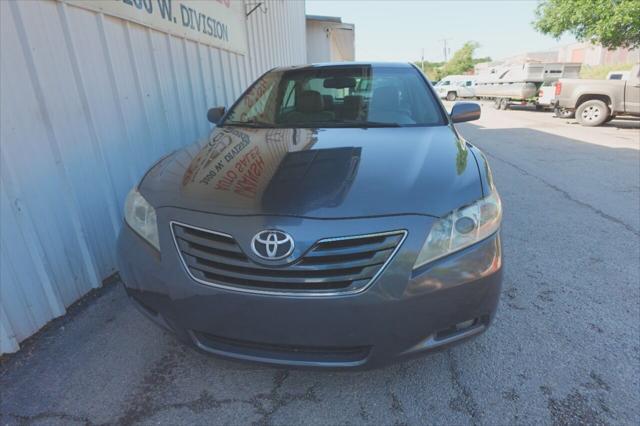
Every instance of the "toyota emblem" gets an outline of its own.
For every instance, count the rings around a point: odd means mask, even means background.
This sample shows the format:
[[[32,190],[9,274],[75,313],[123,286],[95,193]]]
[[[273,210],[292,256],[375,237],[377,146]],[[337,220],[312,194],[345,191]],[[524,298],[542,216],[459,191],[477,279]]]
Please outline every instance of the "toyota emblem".
[[[254,253],[260,258],[268,260],[277,260],[285,258],[293,252],[294,246],[293,238],[288,234],[284,232],[276,230],[264,230],[254,236],[251,243],[251,247]]]

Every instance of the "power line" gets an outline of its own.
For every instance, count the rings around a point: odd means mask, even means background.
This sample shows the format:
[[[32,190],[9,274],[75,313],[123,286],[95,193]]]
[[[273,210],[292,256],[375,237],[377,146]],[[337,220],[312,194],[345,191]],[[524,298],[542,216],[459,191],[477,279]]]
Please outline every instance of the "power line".
[[[448,56],[449,50],[447,46],[447,42],[451,40],[451,38],[446,38],[444,39],[440,39],[439,41],[443,42],[443,48],[444,58],[444,62],[447,62],[448,60]]]

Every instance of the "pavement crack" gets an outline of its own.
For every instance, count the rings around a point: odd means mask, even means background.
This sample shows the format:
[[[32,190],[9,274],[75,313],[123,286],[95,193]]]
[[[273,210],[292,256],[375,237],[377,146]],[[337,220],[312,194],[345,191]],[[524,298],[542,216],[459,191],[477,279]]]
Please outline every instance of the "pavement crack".
[[[404,410],[401,402],[397,395],[393,392],[390,393],[392,399],[391,404],[391,408],[394,413],[403,414],[404,414]]]
[[[591,381],[583,384],[584,387],[588,389],[603,390],[609,392],[611,389],[609,384],[599,375],[595,371],[591,371],[590,375]]]
[[[47,423],[47,420],[61,420],[65,425],[80,424],[87,426],[91,426],[94,424],[88,418],[69,414],[61,412],[44,412],[30,416],[13,414],[9,413],[8,416],[12,417],[17,420],[19,425],[29,425],[41,422]]]
[[[592,406],[586,396],[582,394],[575,389],[564,398],[559,399],[553,398],[548,398],[548,406],[553,426],[560,426],[570,424],[578,424],[605,425],[609,424],[601,415],[602,412],[609,412],[608,407],[599,405],[600,410]]]
[[[591,211],[602,218],[623,227],[630,232],[637,236],[640,236],[640,232],[625,222],[613,216],[612,216],[590,204],[582,201],[575,198],[567,191],[549,182],[543,178],[534,174],[533,174],[512,162],[497,156],[484,150],[485,154],[496,160],[504,163],[519,171],[523,175],[531,177],[542,183],[549,188],[562,195],[565,199],[574,203]]]
[[[482,414],[476,401],[475,401],[471,392],[461,381],[460,374],[456,361],[451,350],[447,350],[448,367],[450,374],[453,387],[456,394],[455,398],[451,399],[449,405],[451,409],[467,415],[471,418],[473,425],[478,424]]]
[[[370,417],[369,412],[368,412],[364,403],[360,402],[359,405],[360,406],[359,413],[360,418],[364,421],[368,421]]]
[[[283,388],[290,375],[289,370],[278,370],[272,380],[272,385],[268,392],[258,393],[246,398],[218,398],[207,391],[201,392],[198,398],[191,400],[159,404],[155,401],[158,395],[165,393],[175,378],[177,369],[185,355],[184,349],[178,348],[164,355],[143,378],[122,415],[112,423],[117,424],[127,425],[143,423],[159,413],[174,409],[187,409],[195,413],[201,413],[206,411],[219,409],[232,404],[245,404],[252,408],[259,418],[254,424],[267,425],[272,423],[271,419],[282,408],[294,402],[319,402],[316,392],[316,385],[309,386],[301,392],[293,393],[283,392]]]
[[[118,424],[129,424],[138,423],[147,418],[155,414],[160,410],[153,403],[153,397],[167,388],[174,379],[175,371],[180,361],[185,357],[184,348],[179,347],[175,347],[175,350],[170,350],[159,360],[154,365],[143,378],[141,384],[136,390],[123,414],[114,422]]]
[[[288,370],[280,370],[274,376],[272,386],[268,393],[259,393],[255,395],[248,401],[254,408],[261,417],[252,424],[259,425],[267,425],[272,423],[272,417],[281,409],[293,402],[299,401],[308,402],[319,402],[316,392],[316,384],[307,388],[301,393],[282,393],[281,391],[285,382],[289,377],[290,373]],[[267,402],[269,407],[265,406],[265,402]]]
[[[235,398],[231,398],[217,399],[207,391],[203,391],[199,398],[191,401],[181,402],[166,405],[161,408],[166,409],[175,409],[186,408],[195,413],[201,413],[209,409],[216,408],[220,408],[226,405],[236,403],[247,403],[247,401]]]

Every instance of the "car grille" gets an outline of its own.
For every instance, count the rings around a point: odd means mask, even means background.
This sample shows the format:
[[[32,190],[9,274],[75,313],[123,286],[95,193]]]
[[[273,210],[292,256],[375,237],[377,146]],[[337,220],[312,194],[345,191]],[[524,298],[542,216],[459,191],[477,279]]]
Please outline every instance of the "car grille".
[[[399,231],[350,237],[326,239],[318,241],[300,258],[290,265],[268,267],[254,262],[246,255],[233,237],[229,235],[172,222],[172,228],[175,242],[185,267],[193,279],[201,283],[244,291],[307,294],[333,294],[337,292],[352,293],[362,291],[375,280],[393,256],[406,236],[406,231]]]

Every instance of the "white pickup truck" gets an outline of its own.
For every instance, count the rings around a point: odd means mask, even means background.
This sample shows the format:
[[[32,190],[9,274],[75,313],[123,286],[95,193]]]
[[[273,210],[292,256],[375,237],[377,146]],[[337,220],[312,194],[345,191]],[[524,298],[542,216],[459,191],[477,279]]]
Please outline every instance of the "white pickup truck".
[[[637,64],[630,72],[627,80],[562,79],[556,83],[553,105],[557,108],[575,112],[575,117],[580,124],[586,126],[597,126],[609,121],[619,115],[628,115],[640,117],[640,64]]]
[[[439,97],[450,101],[454,101],[458,98],[470,98],[475,96],[475,79],[473,76],[465,75],[450,75],[441,79],[435,86],[436,91]]]

